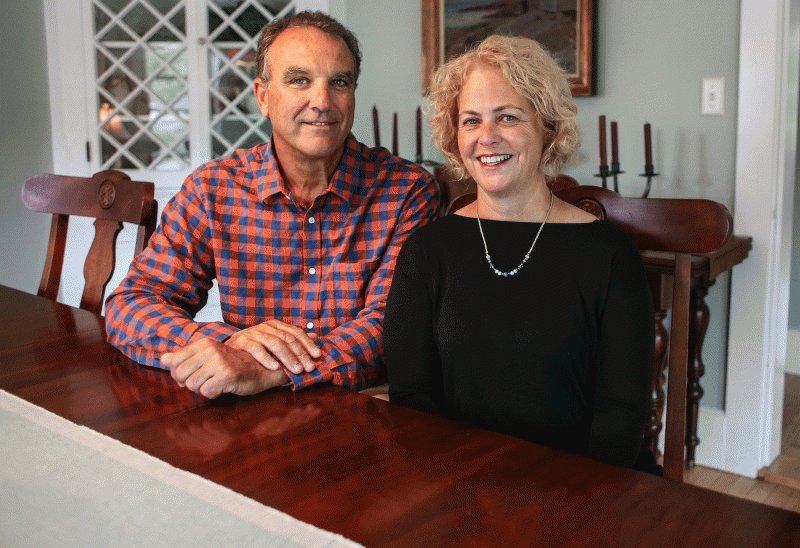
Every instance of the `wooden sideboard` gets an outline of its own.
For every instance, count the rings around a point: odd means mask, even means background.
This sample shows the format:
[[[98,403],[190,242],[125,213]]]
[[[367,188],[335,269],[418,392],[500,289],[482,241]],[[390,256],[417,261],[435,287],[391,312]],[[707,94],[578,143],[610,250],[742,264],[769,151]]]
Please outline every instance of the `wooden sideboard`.
[[[719,249],[713,253],[694,255],[692,262],[692,281],[689,340],[688,387],[687,412],[686,461],[689,468],[694,466],[696,448],[700,441],[697,435],[698,410],[700,400],[704,392],[699,382],[705,371],[702,359],[702,348],[709,321],[709,309],[705,301],[709,289],[719,275],[745,260],[751,248],[752,238],[745,236],[733,236]],[[656,329],[654,368],[651,384],[652,402],[645,442],[654,453],[658,455],[658,438],[662,429],[661,419],[664,406],[664,392],[665,372],[668,342],[668,333],[663,323],[671,302],[672,278],[675,262],[674,255],[669,253],[644,252],[643,257],[653,297]]]

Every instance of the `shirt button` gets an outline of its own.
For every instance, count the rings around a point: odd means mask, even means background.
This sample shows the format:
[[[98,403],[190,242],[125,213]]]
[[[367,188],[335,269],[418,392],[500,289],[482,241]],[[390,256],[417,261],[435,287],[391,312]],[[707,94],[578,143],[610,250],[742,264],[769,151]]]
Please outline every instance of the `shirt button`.
[[[314,323],[312,322],[308,322],[307,325],[307,329],[309,329],[309,330],[314,328]]]
[[[316,273],[316,269],[312,267],[313,268],[309,268],[308,272],[310,275],[314,275]]]
[[[311,224],[314,224],[315,222],[315,217],[312,216],[308,218],[308,222]]]

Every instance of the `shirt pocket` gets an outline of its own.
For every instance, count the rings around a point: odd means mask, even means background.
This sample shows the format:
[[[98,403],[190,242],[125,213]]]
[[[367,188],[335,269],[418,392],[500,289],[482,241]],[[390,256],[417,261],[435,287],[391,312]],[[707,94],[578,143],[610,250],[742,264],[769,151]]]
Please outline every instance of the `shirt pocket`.
[[[340,323],[354,319],[363,310],[365,303],[366,288],[371,276],[368,262],[362,263],[336,263],[331,266],[331,275],[329,281],[329,290],[332,295],[335,306],[334,314]]]

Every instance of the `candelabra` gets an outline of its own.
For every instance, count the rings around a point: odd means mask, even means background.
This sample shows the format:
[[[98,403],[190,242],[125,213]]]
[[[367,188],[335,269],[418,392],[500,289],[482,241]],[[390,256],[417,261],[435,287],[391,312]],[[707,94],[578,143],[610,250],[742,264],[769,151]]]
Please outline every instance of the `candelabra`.
[[[619,183],[618,176],[624,173],[621,169],[618,152],[617,122],[611,121],[611,137],[612,159],[610,169],[606,159],[606,119],[604,115],[599,116],[600,160],[599,172],[593,176],[601,178],[601,183],[603,188],[608,188],[607,179],[612,177],[613,181],[613,190],[619,194]],[[646,199],[650,192],[653,178],[659,174],[654,172],[654,166],[652,162],[651,127],[649,123],[644,123],[644,130],[645,160],[645,172],[639,175],[646,178],[645,188],[641,197]]]

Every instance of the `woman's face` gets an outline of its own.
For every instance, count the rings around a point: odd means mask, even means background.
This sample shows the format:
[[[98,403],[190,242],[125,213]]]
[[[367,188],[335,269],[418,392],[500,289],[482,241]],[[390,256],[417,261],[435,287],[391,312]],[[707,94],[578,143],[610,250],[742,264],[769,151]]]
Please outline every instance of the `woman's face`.
[[[529,101],[517,93],[498,68],[477,64],[468,74],[458,97],[458,142],[459,152],[466,169],[482,190],[498,197],[506,197],[521,193],[531,193],[536,186],[532,184],[536,179],[545,180],[540,166],[544,143],[542,132],[538,129],[537,114]]]

